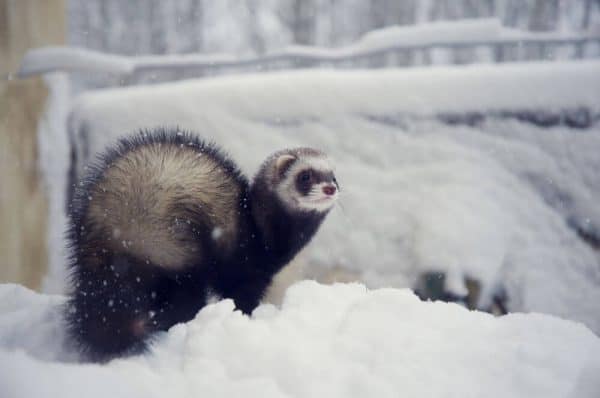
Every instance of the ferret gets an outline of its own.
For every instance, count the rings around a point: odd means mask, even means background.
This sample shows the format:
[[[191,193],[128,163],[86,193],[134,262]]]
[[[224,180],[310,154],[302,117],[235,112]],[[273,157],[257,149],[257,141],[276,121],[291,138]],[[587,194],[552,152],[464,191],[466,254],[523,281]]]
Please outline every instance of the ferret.
[[[88,360],[100,362],[145,351],[154,332],[168,329],[175,324],[191,320],[212,296],[233,299],[236,308],[248,315],[257,307],[272,279],[312,238],[337,199],[339,188],[330,160],[323,152],[310,148],[284,149],[267,158],[250,184],[231,159],[214,144],[205,142],[193,134],[176,129],[155,129],[122,139],[99,158],[76,189],[71,206],[68,239],[71,250],[71,292],[65,308],[68,335]]]

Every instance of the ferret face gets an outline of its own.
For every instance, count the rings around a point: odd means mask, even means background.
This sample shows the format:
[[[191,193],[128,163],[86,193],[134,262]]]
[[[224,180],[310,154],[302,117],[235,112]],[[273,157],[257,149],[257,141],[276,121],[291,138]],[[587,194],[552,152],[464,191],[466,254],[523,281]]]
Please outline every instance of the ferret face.
[[[315,150],[299,149],[280,156],[276,162],[276,168],[279,179],[276,188],[276,192],[280,200],[289,208],[293,210],[324,212],[329,211],[338,198],[339,186],[328,158],[322,153]]]

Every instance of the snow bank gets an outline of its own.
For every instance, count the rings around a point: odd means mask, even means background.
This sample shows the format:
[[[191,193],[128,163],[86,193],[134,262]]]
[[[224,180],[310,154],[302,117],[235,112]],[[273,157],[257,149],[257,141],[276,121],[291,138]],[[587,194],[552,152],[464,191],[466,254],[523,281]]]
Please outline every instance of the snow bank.
[[[227,300],[206,306],[191,323],[175,325],[170,331],[159,336],[149,354],[110,362],[106,365],[80,365],[73,362],[73,355],[64,343],[57,307],[64,298],[56,296],[41,296],[16,285],[0,285],[0,393],[4,398],[43,396],[78,397],[181,397],[204,396],[311,397],[423,396],[434,397],[462,396],[473,397],[597,397],[600,390],[597,374],[600,369],[600,339],[580,324],[538,314],[514,315],[496,318],[484,313],[468,311],[454,304],[420,302],[409,290],[386,289],[370,290],[359,284],[324,286],[307,280],[289,289],[281,309],[268,305],[259,306],[251,318],[233,311],[233,303]]]

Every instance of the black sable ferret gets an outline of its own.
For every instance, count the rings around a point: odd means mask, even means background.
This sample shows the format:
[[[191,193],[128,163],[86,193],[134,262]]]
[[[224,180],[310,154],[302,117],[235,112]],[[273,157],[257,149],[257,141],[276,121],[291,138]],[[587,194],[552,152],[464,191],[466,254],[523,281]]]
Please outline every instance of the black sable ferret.
[[[322,152],[308,148],[284,150],[274,154],[264,162],[251,185],[232,162],[218,148],[180,130],[159,130],[139,134],[122,140],[105,154],[77,190],[73,201],[69,237],[72,248],[72,292],[65,311],[70,335],[89,360],[100,361],[143,351],[152,332],[192,319],[211,294],[233,299],[238,309],[248,314],[258,305],[273,276],[295,256],[312,238],[337,197],[337,184],[329,161]]]

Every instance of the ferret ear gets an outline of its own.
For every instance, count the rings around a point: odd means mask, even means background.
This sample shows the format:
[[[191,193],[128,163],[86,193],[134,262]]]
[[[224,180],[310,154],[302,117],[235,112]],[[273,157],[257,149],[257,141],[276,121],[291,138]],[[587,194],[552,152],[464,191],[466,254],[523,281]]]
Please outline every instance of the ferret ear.
[[[285,154],[281,155],[276,159],[275,166],[277,174],[281,178],[290,167],[296,159],[296,157],[290,154]]]

